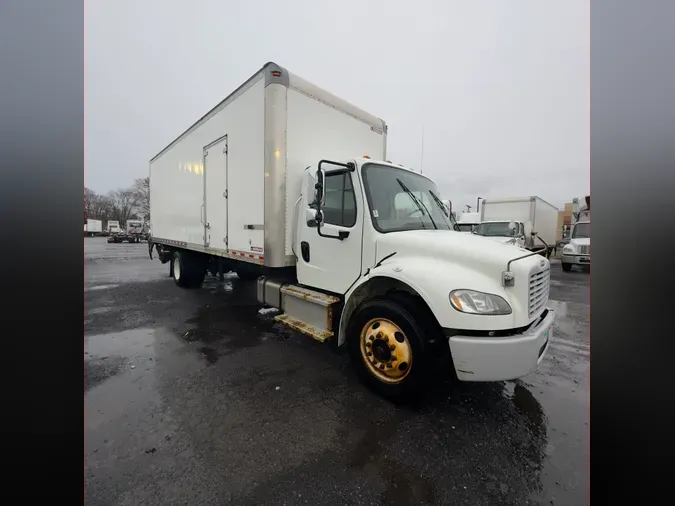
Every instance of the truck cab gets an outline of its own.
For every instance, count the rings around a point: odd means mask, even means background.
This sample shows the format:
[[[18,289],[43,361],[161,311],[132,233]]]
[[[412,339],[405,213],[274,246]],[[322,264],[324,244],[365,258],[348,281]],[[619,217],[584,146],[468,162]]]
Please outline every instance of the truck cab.
[[[526,227],[524,223],[520,221],[512,221],[496,220],[494,221],[486,221],[479,224],[474,228],[473,233],[499,243],[513,245],[523,248],[526,246]]]
[[[457,227],[460,232],[473,232],[480,223],[480,213],[462,212],[457,217]]]
[[[567,272],[571,271],[573,266],[581,267],[586,269],[590,268],[590,196],[573,199],[573,215],[574,221],[571,231],[569,241],[563,248],[563,255],[561,260],[561,264],[563,271]]]
[[[547,307],[550,269],[548,259],[477,235],[456,232],[449,207],[439,200],[437,187],[430,178],[392,163],[362,158],[348,161],[324,161],[305,170],[300,198],[295,203],[295,230],[292,249],[297,259],[293,281],[263,277],[258,280],[258,300],[285,311],[276,319],[321,341],[336,335],[338,345],[346,344],[362,378],[380,393],[391,398],[415,388],[433,361],[445,357],[450,361],[453,374],[462,381],[498,381],[518,378],[531,372],[543,358],[550,338],[555,313]]]
[[[113,220],[109,220],[107,223],[107,228],[109,233],[111,234],[115,234],[120,232],[121,230],[119,223],[119,221]]]

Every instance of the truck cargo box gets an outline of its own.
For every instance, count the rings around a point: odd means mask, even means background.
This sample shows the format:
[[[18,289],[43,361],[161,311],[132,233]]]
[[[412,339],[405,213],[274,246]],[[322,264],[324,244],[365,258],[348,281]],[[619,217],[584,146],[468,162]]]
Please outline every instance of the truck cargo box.
[[[324,91],[273,63],[268,63],[237,89],[159,153],[150,162],[150,203],[153,228],[153,241],[276,268],[295,264],[292,248],[293,216],[300,193],[303,170],[323,158],[342,159],[365,156],[386,159],[386,124],[381,120]]]
[[[558,210],[555,206],[536,196],[529,197],[494,199],[483,200],[481,204],[481,222],[489,221],[510,220],[531,224],[533,231],[550,246],[555,245],[556,241]],[[534,241],[535,245],[542,246],[541,241]]]

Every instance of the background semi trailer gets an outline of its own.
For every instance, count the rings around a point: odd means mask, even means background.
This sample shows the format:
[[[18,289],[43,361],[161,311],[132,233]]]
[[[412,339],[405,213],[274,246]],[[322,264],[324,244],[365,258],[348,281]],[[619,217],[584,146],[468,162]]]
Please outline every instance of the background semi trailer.
[[[208,270],[215,275],[232,269],[244,280],[256,278],[259,303],[279,309],[276,320],[317,340],[346,345],[361,379],[382,395],[396,397],[418,391],[433,364],[445,364],[460,381],[499,381],[521,377],[532,371],[546,354],[555,313],[547,308],[550,268],[546,259],[469,234],[458,233],[433,181],[414,171],[381,160],[386,158],[386,123],[270,62],[150,161],[150,203],[153,226],[148,252],[156,251],[179,287],[200,287]]]
[[[99,235],[102,231],[102,221],[94,219],[87,219],[87,223],[84,226],[84,234],[87,236],[92,236]]]
[[[475,233],[492,239],[498,242],[510,243],[532,251],[537,251],[549,257],[556,245],[556,238],[558,210],[555,206],[536,196],[529,197],[493,199],[486,199],[481,202],[480,223],[475,229]]]

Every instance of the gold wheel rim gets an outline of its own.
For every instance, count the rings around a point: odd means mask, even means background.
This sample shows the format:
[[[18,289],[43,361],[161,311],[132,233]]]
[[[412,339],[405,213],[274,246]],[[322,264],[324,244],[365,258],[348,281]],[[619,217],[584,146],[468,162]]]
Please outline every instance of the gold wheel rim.
[[[367,322],[362,328],[360,336],[360,349],[363,360],[371,374],[381,381],[388,383],[398,383],[404,380],[410,371],[412,363],[412,349],[406,335],[396,324],[389,320],[381,318],[375,318]]]

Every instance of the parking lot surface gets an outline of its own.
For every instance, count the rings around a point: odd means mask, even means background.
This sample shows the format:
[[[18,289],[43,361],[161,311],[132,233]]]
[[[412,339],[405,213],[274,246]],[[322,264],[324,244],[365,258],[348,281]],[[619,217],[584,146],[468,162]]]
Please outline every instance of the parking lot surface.
[[[193,504],[248,504],[373,505],[449,504],[460,505],[585,504],[588,500],[589,462],[589,274],[578,271],[563,273],[558,262],[552,264],[550,303],[557,312],[555,334],[547,355],[536,372],[520,380],[490,384],[453,384],[440,378],[428,394],[413,405],[397,406],[372,394],[359,383],[346,354],[276,324],[272,312],[258,308],[254,282],[241,282],[233,273],[221,282],[210,276],[200,290],[182,290],[170,279],[168,266],[148,258],[147,244],[107,244],[104,238],[85,239],[85,498],[87,505]]]

